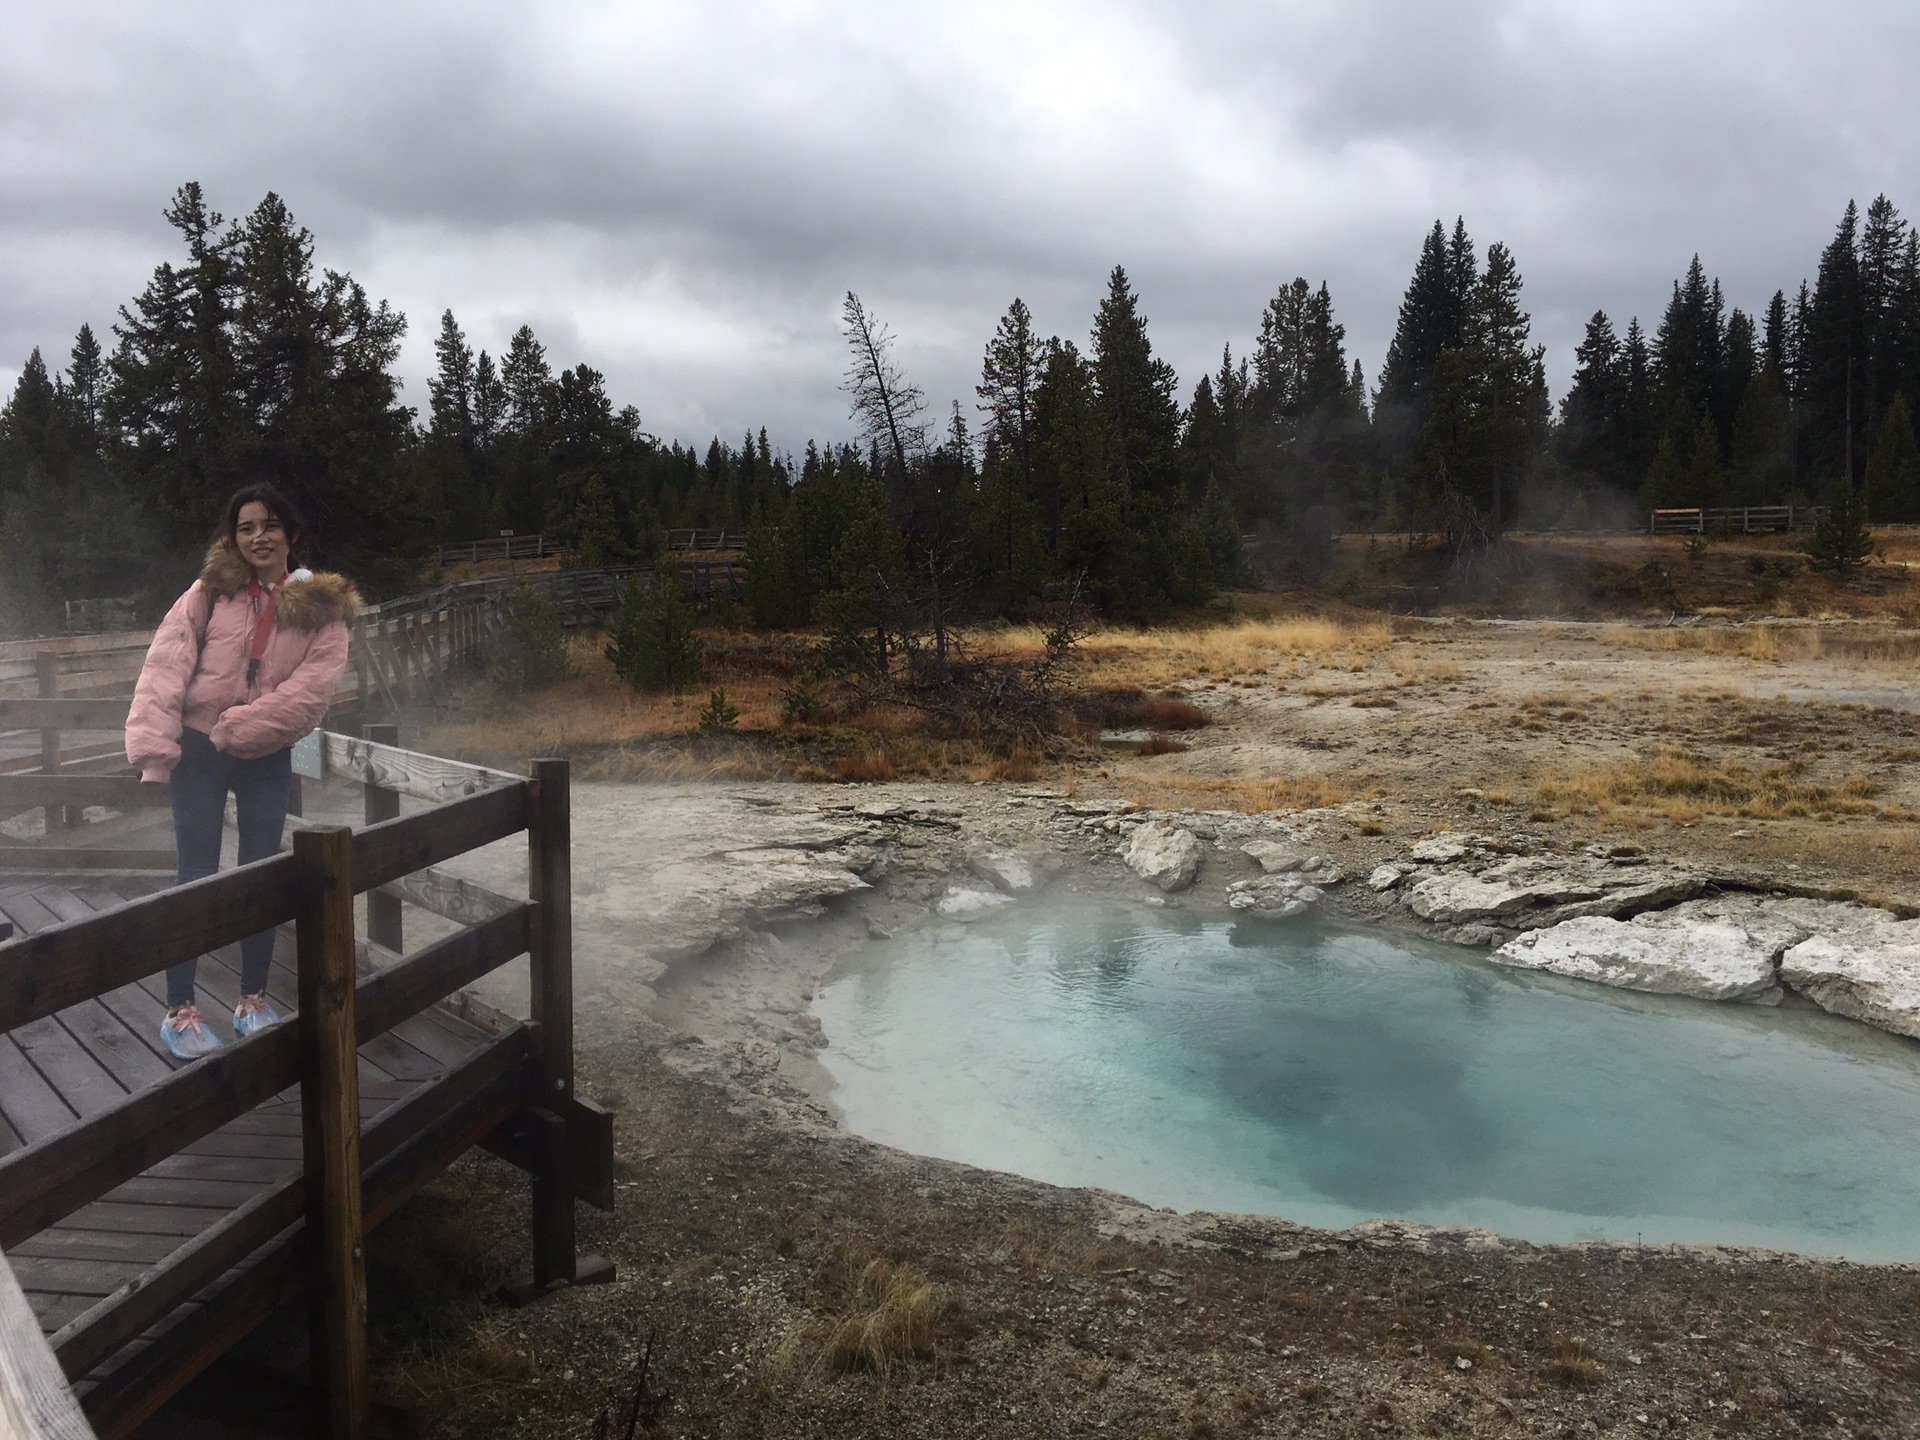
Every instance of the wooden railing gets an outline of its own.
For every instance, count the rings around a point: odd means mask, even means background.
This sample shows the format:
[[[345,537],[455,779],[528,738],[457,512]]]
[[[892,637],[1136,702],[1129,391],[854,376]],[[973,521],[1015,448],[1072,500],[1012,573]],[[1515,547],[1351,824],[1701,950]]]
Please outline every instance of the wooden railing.
[[[706,551],[745,551],[747,542],[745,530],[674,528],[666,532],[666,549],[673,552]]]
[[[1824,506],[1775,505],[1743,507],[1656,509],[1651,512],[1649,529],[1652,534],[1683,533],[1703,533],[1716,530],[1741,533],[1760,533],[1790,531],[1811,528],[1827,512]]]
[[[327,825],[296,830],[290,852],[0,944],[0,1031],[13,1030],[256,932],[292,921],[297,931],[299,1011],[290,1019],[190,1065],[59,1132],[0,1158],[0,1249],[11,1248],[295,1084],[300,1085],[305,1146],[302,1175],[253,1199],[61,1328],[50,1343],[68,1377],[90,1377],[84,1407],[103,1435],[123,1434],[301,1285],[313,1301],[313,1343],[332,1436],[362,1436],[368,1411],[363,1234],[473,1144],[484,1144],[533,1175],[533,1271],[520,1296],[611,1275],[604,1262],[575,1256],[574,1199],[612,1207],[609,1117],[573,1095],[569,779],[565,760],[536,760],[526,779],[331,733],[322,738],[329,773],[367,785],[371,812],[399,793],[429,801],[429,808],[353,830]],[[530,960],[530,1014],[361,1128],[356,1048],[524,953]],[[165,803],[166,789],[123,776],[0,776],[0,802],[128,807]],[[357,946],[353,897],[384,889],[461,920],[482,900],[486,916],[403,958],[397,921]],[[529,899],[517,902],[436,872],[442,861],[524,831],[528,835]],[[97,1374],[95,1368],[191,1300],[201,1307],[194,1324],[166,1329],[131,1361]],[[356,950],[387,963],[358,979]],[[436,908],[435,895],[465,897]]]
[[[487,560],[520,559],[536,559],[560,553],[562,549],[561,543],[538,533],[443,544],[438,549],[439,562],[443,564],[463,562],[471,563]]]

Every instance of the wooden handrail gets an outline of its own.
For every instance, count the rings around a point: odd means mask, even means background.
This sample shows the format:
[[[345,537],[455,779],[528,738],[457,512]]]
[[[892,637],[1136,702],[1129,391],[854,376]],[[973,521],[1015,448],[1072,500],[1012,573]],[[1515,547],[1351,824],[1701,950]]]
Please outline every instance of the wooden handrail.
[[[299,875],[291,855],[279,855],[106,909],[92,916],[55,925],[0,944],[0,1030],[10,1030],[140,979],[166,967],[292,919],[298,908]]]

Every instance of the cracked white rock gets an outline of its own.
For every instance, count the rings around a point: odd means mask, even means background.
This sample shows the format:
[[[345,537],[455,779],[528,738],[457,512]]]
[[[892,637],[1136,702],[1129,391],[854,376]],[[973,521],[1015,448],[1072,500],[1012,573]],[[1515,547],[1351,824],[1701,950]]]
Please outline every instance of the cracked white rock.
[[[1204,852],[1201,842],[1187,830],[1162,821],[1148,821],[1136,827],[1120,853],[1124,862],[1140,876],[1168,892],[1183,889],[1192,884],[1198,873]]]
[[[1369,874],[1366,882],[1369,888],[1377,893],[1386,892],[1399,884],[1407,872],[1394,864],[1386,863],[1378,866]]]
[[[937,913],[944,918],[960,922],[971,922],[1012,903],[1010,896],[998,892],[950,886],[947,892],[936,905]]]
[[[1869,911],[1841,928],[1812,936],[1785,951],[1779,973],[1786,984],[1830,1012],[1854,1018],[1898,1034],[1920,1039],[1920,921],[1900,921],[1885,912]]]
[[[1738,926],[1709,922],[1657,925],[1600,916],[1583,916],[1521,935],[1491,953],[1495,963],[1543,971],[1622,988],[1714,1000],[1778,1000],[1775,972],[1776,948]]]
[[[1240,846],[1241,851],[1256,861],[1267,874],[1288,873],[1302,868],[1305,859],[1292,846],[1270,839],[1256,839]]]
[[[1228,905],[1230,909],[1269,918],[1284,918],[1300,913],[1323,898],[1323,891],[1298,873],[1263,876],[1257,880],[1235,882],[1228,887]]]
[[[1406,890],[1406,903],[1414,913],[1439,925],[1494,921],[1515,928],[1540,929],[1588,914],[1622,918],[1696,896],[1705,883],[1699,875],[1644,866],[1626,870],[1594,861],[1524,858],[1509,861],[1475,875],[1444,873],[1423,878]]]
[[[1421,863],[1446,863],[1466,857],[1475,848],[1490,843],[1488,837],[1457,832],[1447,832],[1413,844],[1408,851],[1410,858]]]

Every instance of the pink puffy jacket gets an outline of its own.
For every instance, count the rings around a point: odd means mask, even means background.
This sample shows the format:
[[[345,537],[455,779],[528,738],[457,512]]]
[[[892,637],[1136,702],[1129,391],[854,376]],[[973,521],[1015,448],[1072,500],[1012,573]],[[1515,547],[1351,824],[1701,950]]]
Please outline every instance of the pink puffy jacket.
[[[247,587],[253,572],[233,546],[222,538],[209,549],[200,577],[174,604],[152,638],[137,684],[125,731],[127,758],[147,781],[166,782],[179,759],[183,726],[207,733],[218,751],[241,758],[257,758],[288,747],[316,727],[326,711],[348,659],[348,622],[357,615],[361,600],[351,583],[337,574],[297,572],[278,593],[275,621],[254,686],[246,682],[254,619]]]

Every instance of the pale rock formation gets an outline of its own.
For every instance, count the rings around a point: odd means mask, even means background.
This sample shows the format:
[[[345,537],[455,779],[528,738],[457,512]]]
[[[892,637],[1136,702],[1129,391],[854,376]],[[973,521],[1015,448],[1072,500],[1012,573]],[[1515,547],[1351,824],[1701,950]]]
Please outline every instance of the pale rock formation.
[[[1291,846],[1273,839],[1257,839],[1240,846],[1242,852],[1259,863],[1263,871],[1268,874],[1287,873],[1301,869],[1306,858]]]
[[[936,906],[937,913],[943,918],[963,923],[977,920],[1011,903],[1011,897],[996,891],[950,886]]]
[[[1267,918],[1285,918],[1302,912],[1323,898],[1323,891],[1301,874],[1288,873],[1264,876],[1255,880],[1234,882],[1228,886],[1228,907],[1236,911]]]
[[[1120,852],[1123,861],[1140,876],[1167,892],[1181,890],[1192,884],[1197,875],[1204,853],[1203,845],[1190,831],[1163,821],[1149,821],[1136,827]]]
[[[1489,837],[1458,832],[1447,832],[1413,844],[1408,853],[1412,860],[1425,864],[1449,863],[1468,857],[1475,849],[1492,843]]]
[[[1043,887],[1058,872],[1063,862],[1058,854],[1044,850],[995,850],[969,856],[968,865],[977,876],[994,884],[1001,890],[1011,894],[1033,891]]]
[[[1715,1000],[1778,1000],[1774,949],[1740,927],[1703,920],[1681,925],[1651,925],[1644,915],[1630,922],[1597,915],[1573,918],[1551,927],[1524,933],[1491,953],[1496,963],[1543,971],[1629,989]]]
[[[1850,922],[1815,935],[1790,947],[1781,959],[1780,976],[1785,983],[1830,1012],[1854,1018],[1898,1034],[1920,1039],[1920,921],[1899,921],[1885,911],[1864,910]]]
[[[1654,866],[1620,866],[1611,862],[1577,858],[1522,857],[1488,868],[1477,875],[1446,873],[1425,877],[1407,889],[1405,904],[1417,915],[1438,924],[1495,923],[1517,929],[1538,929],[1590,914],[1622,918],[1698,895],[1705,880],[1691,872]]]
[[[1408,872],[1404,867],[1390,863],[1384,863],[1374,868],[1366,880],[1367,887],[1377,893],[1382,893],[1396,887]]]

